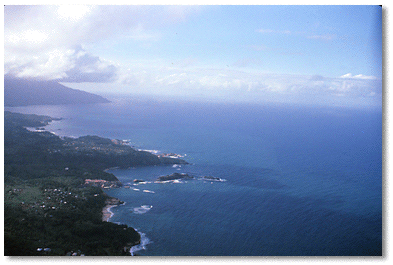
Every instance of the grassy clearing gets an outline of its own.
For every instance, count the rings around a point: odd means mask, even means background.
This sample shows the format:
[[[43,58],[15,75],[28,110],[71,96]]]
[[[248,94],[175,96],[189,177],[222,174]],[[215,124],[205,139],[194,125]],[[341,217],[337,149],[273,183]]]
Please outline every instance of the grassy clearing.
[[[4,189],[5,203],[8,204],[12,205],[29,204],[33,204],[44,199],[43,193],[39,187],[37,187],[21,184],[23,185],[5,185]]]

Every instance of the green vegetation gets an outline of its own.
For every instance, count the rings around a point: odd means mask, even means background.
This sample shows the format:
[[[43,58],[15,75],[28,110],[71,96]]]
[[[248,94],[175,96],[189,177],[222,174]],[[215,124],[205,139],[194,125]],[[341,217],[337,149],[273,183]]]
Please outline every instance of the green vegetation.
[[[128,255],[129,253],[124,251],[124,247],[129,247],[140,240],[139,234],[132,228],[102,221],[102,209],[105,205],[107,197],[100,188],[80,185],[79,180],[74,178],[63,181],[59,178],[43,178],[21,182],[17,185],[5,185],[5,218],[4,222],[5,236],[5,255],[65,255],[72,252],[88,255]],[[43,249],[50,249],[50,251],[43,251]]]
[[[185,173],[173,173],[173,174],[165,176],[162,176],[158,177],[157,181],[168,181],[172,180],[187,179],[193,179],[195,178]]]
[[[140,236],[133,228],[102,221],[102,210],[108,197],[100,187],[85,184],[85,179],[98,179],[122,183],[112,174],[107,173],[103,170],[110,167],[127,167],[139,165],[174,164],[187,163],[181,159],[161,158],[149,153],[137,151],[120,141],[101,138],[96,136],[81,137],[77,139],[69,138],[61,138],[48,132],[31,132],[23,127],[42,127],[51,121],[51,117],[35,115],[24,115],[5,111],[4,142],[4,214],[5,255],[65,255],[74,253],[88,255],[129,255],[127,248],[139,242]]]
[[[141,166],[164,164],[187,163],[183,160],[164,157],[162,158],[147,152],[137,151],[129,146],[121,142],[94,136],[88,136],[77,138],[66,138],[62,139],[55,135],[48,132],[30,132],[22,126],[37,127],[46,125],[49,121],[47,116],[27,115],[5,112],[5,131],[4,138],[5,160],[5,177],[7,182],[8,177],[24,179],[38,178],[50,176],[62,176],[66,177],[77,176],[82,176],[85,178],[103,179],[112,181],[117,180],[114,175],[104,172],[105,168],[116,167],[120,167],[127,168],[133,166]]]

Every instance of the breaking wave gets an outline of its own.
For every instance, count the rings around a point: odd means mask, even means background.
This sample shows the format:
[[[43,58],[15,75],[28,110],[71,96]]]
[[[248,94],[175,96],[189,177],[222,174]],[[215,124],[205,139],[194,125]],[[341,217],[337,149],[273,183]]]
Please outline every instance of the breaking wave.
[[[141,237],[140,244],[134,246],[130,248],[131,257],[132,256],[134,256],[136,252],[147,249],[146,246],[147,245],[154,242],[147,237],[146,238],[146,234],[138,231],[136,230],[140,235]]]
[[[137,214],[144,214],[151,210],[154,207],[150,205],[143,205],[140,207],[135,207],[133,210],[134,213]]]

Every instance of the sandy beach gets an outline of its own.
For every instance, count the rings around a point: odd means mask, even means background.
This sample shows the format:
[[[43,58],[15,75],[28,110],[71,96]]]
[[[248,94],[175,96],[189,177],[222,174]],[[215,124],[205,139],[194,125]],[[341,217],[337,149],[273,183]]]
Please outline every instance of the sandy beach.
[[[113,211],[112,213],[111,208],[118,206],[116,205],[108,205],[104,207],[102,213],[103,213],[102,218],[103,221],[108,222],[109,222],[109,220],[113,215]]]
[[[106,201],[106,204],[102,211],[102,221],[104,221],[108,222],[111,217],[113,216],[113,212],[111,210],[112,208],[117,206],[122,203],[120,201],[120,200],[116,198],[111,198]]]

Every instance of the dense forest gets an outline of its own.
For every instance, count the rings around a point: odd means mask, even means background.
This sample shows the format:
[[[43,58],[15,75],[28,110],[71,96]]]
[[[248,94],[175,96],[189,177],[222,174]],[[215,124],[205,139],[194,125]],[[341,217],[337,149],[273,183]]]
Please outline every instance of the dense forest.
[[[103,170],[110,167],[127,167],[139,165],[150,165],[187,163],[183,160],[165,157],[159,157],[147,152],[137,151],[121,141],[92,136],[81,137],[76,139],[67,137],[61,138],[47,131],[32,132],[25,127],[39,128],[48,124],[52,119],[46,116],[18,114],[5,111],[4,117],[4,214],[5,256],[19,255],[129,255],[128,248],[140,242],[140,236],[133,228],[108,222],[102,221],[102,209],[109,198],[100,187],[86,184],[85,179],[99,179],[122,185],[115,176]]]

